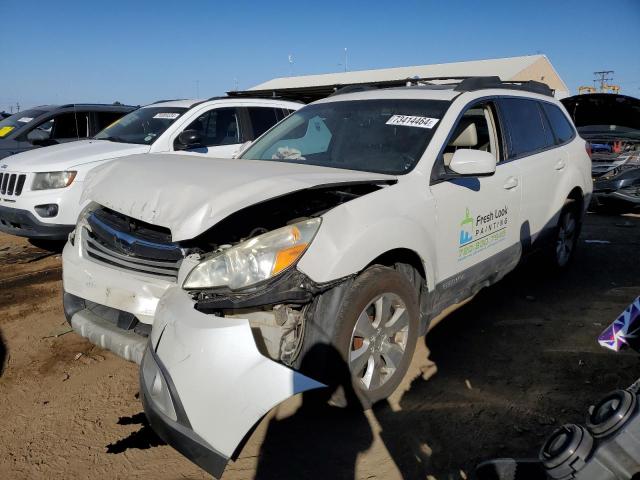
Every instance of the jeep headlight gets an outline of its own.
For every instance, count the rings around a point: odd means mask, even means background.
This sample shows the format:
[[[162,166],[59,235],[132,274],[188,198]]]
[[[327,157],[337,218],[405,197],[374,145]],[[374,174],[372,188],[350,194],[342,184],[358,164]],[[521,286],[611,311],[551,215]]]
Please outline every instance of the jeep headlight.
[[[43,172],[35,174],[31,189],[34,190],[43,190],[65,188],[71,184],[76,176],[77,171],[60,171],[56,172]]]
[[[184,289],[197,289],[223,287],[227,287],[233,290],[244,288],[272,278],[296,263],[311,243],[321,224],[321,218],[313,218],[274,230],[247,240],[235,246],[214,254],[197,265],[187,276],[183,285]]]

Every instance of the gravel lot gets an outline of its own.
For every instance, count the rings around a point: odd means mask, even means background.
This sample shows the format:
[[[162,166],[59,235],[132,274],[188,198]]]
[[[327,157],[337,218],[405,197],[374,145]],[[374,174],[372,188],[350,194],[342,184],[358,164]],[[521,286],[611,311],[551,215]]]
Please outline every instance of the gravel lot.
[[[588,405],[610,389],[627,386],[640,374],[639,358],[632,354],[613,355],[597,346],[595,338],[640,292],[640,215],[612,216],[589,214],[575,262],[566,274],[550,276],[532,260],[434,327],[420,344],[402,388],[388,403],[362,415],[329,407],[320,410],[307,406],[301,398],[293,398],[270,413],[253,433],[236,462],[229,464],[224,479],[310,478],[317,479],[428,478],[447,479],[468,476],[478,461],[495,456],[533,456],[547,433],[562,422],[582,422]],[[159,440],[146,424],[138,398],[137,367],[89,344],[69,330],[62,313],[60,253],[36,247],[29,242],[0,234],[0,360],[4,366],[0,381],[0,478],[25,479],[54,478],[126,478],[183,479],[209,478],[202,471]]]

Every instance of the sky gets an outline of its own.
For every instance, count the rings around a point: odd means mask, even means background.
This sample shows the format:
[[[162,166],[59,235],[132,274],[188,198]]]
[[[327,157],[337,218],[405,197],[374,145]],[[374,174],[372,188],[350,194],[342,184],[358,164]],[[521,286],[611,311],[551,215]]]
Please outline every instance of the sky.
[[[261,3],[236,0],[231,2],[146,0],[97,2],[68,0],[63,2],[0,0],[0,111],[51,103],[114,102],[141,105],[162,99],[181,98],[208,98],[236,88],[245,89],[275,77],[344,71],[344,51],[347,47],[347,69],[358,70],[537,54],[546,54],[574,94],[580,85],[592,85],[594,71],[615,70],[613,83],[621,85],[623,93],[640,98],[640,0],[472,1],[405,0],[401,2],[274,1]]]

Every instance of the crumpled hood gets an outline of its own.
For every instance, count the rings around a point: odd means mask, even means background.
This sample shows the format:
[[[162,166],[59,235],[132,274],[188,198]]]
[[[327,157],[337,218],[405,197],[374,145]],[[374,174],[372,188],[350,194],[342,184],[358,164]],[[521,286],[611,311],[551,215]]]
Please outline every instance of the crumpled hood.
[[[217,159],[171,154],[148,154],[132,156],[110,162],[91,171],[86,180],[82,202],[90,200],[111,209],[145,222],[169,228],[174,242],[193,238],[205,231],[232,213],[265,200],[295,191],[318,186],[339,183],[395,180],[396,176],[272,161]]]
[[[5,168],[9,171],[26,172],[61,171],[82,164],[145,152],[149,151],[149,146],[90,139],[71,142],[35,149],[14,155],[0,163],[9,165]]]

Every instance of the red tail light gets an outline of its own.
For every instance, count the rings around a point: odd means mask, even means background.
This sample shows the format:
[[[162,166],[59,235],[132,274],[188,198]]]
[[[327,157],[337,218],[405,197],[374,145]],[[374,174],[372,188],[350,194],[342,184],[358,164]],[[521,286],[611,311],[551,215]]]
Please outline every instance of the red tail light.
[[[592,159],[592,152],[591,147],[589,141],[585,142],[585,149],[590,159]]]

